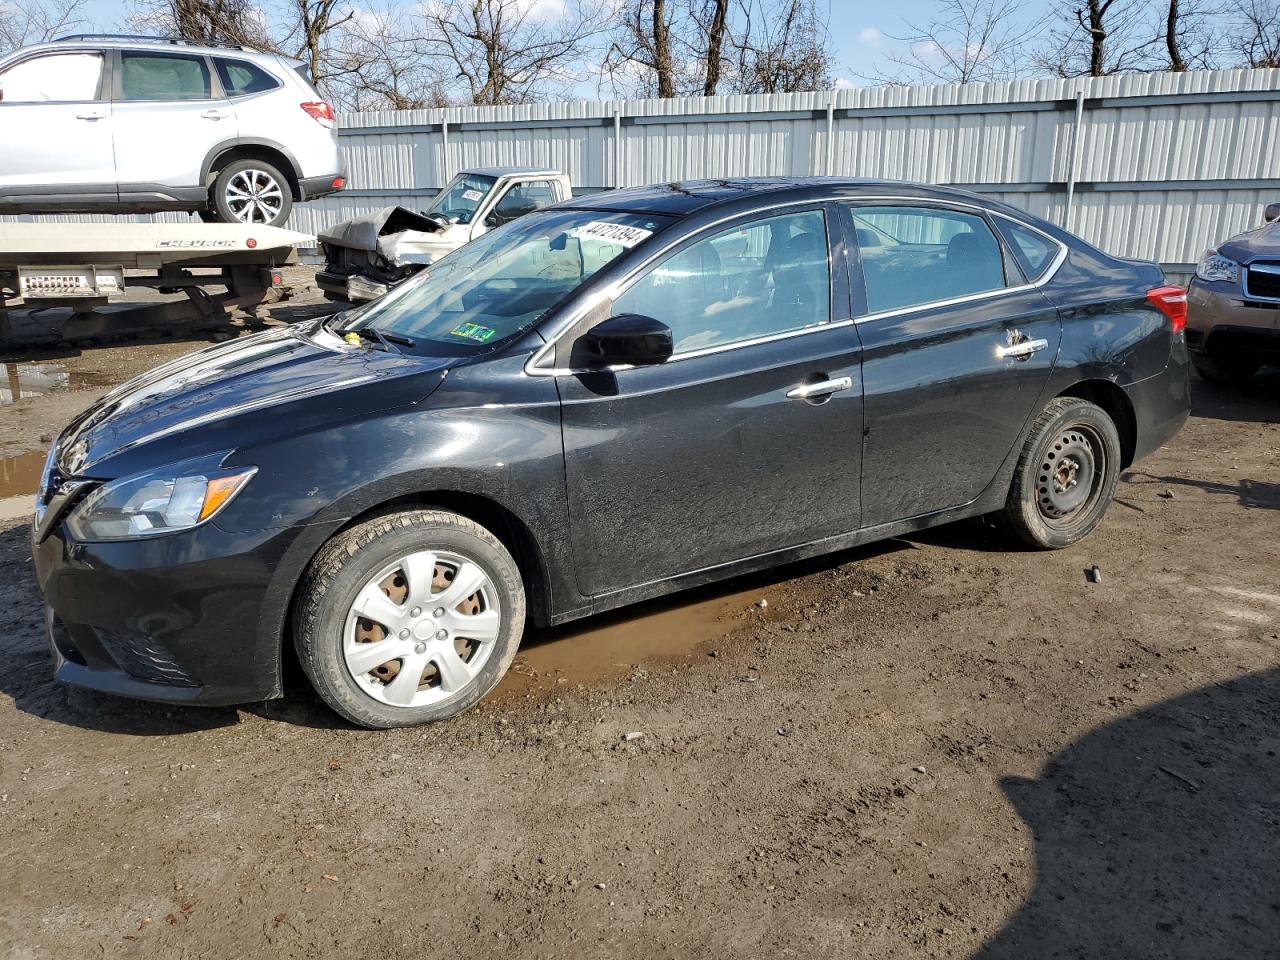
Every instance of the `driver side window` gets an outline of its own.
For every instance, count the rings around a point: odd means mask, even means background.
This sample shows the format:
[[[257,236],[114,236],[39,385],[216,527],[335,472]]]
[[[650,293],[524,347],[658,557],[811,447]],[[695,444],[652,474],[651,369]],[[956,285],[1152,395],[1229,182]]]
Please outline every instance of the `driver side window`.
[[[818,209],[764,219],[732,227],[686,247],[650,269],[613,303],[612,315],[641,314],[661,321],[671,328],[675,355],[818,325],[830,320],[830,273],[825,215]]]

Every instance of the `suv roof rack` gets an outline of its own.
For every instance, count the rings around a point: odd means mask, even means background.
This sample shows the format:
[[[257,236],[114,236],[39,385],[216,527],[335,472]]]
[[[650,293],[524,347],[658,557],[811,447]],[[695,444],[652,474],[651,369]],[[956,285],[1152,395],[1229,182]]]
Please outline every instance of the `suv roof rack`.
[[[126,34],[104,34],[75,34],[62,36],[55,38],[54,42],[71,42],[101,40],[121,40],[196,46],[216,47],[243,50],[252,49],[241,44],[218,40],[198,40],[175,36],[157,36]]]

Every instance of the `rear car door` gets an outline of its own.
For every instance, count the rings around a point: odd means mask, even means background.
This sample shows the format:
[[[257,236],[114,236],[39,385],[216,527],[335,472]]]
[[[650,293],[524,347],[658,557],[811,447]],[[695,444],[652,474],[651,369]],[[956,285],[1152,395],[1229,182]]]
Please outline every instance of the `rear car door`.
[[[110,201],[115,199],[115,177],[112,144],[112,107],[106,95],[109,73],[104,55],[98,51],[82,50],[41,54],[21,60],[0,74],[0,126],[0,201],[18,203],[23,196],[76,194],[81,203],[90,195]]]
[[[1057,357],[1061,324],[1056,308],[1024,274],[982,210],[915,200],[898,202],[868,201],[848,204],[857,248],[855,296],[865,297],[857,324],[862,343],[866,417],[862,493],[864,526],[872,526],[966,504],[979,497],[1025,432]],[[1051,240],[1055,259],[1062,247]]]
[[[119,189],[122,199],[155,197],[199,201],[206,192],[200,176],[204,162],[216,145],[237,135],[235,114],[207,60],[203,55],[139,49],[119,51],[114,88],[115,148]]]
[[[673,330],[674,355],[662,364],[559,375],[571,531],[579,589],[591,597],[853,530],[859,525],[859,465],[862,423],[858,343],[850,318],[843,243],[832,245],[828,232],[841,236],[831,209],[818,205],[751,216],[731,225],[713,227],[687,239],[643,269],[595,319],[636,313],[659,319]],[[591,326],[587,322],[569,335],[582,336]],[[832,255],[842,266],[831,270]]]

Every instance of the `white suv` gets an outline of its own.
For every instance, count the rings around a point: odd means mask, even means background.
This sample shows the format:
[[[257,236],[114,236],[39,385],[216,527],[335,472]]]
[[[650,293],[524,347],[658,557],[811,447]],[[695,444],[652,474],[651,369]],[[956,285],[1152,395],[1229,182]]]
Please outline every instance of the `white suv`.
[[[0,213],[29,213],[195,211],[208,221],[282,224],[294,203],[331,193],[346,185],[333,111],[312,86],[302,64],[274,55],[231,46],[205,46],[164,38],[77,36],[23,48],[0,60]]]

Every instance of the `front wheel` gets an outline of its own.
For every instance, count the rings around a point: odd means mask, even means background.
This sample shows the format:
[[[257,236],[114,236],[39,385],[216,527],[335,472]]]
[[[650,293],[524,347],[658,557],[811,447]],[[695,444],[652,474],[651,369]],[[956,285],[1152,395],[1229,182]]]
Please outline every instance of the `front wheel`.
[[[271,164],[256,160],[238,160],[229,164],[218,173],[211,191],[212,211],[217,220],[223,222],[280,226],[286,222],[290,214],[293,200],[290,184],[285,176]]]
[[[301,664],[319,695],[334,710],[352,722],[372,729],[410,726],[454,716],[475,704],[497,684],[514,658],[524,628],[525,600],[520,572],[511,555],[493,534],[467,518],[446,511],[408,510],[375,517],[336,536],[316,556],[303,580],[294,612],[294,639]]]
[[[1120,467],[1120,442],[1115,424],[1103,409],[1081,398],[1061,397],[1053,399],[1034,421],[1026,439],[1003,513],[1004,520],[1016,537],[1033,546],[1048,549],[1063,548],[1084,538],[1099,524],[1113,496]]]

